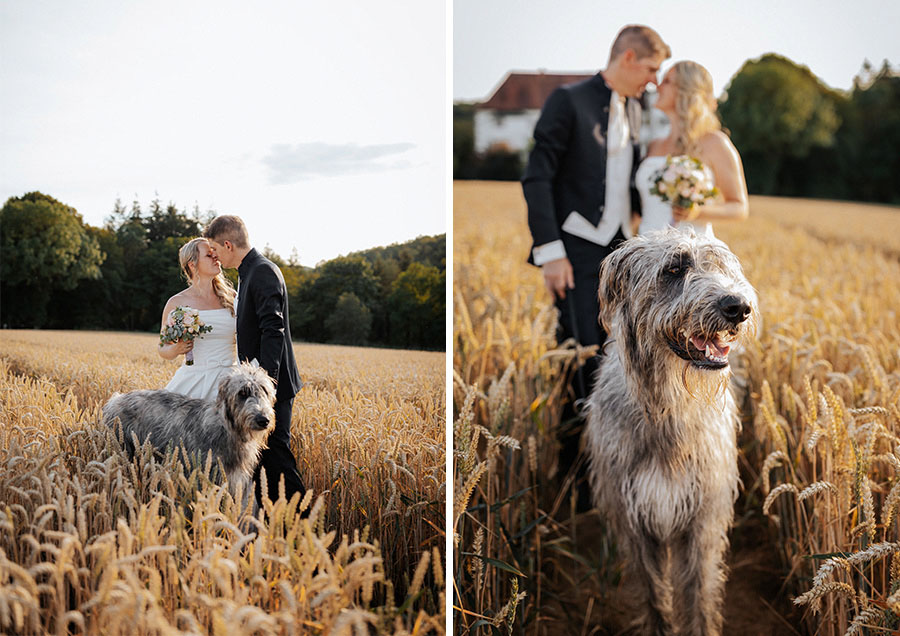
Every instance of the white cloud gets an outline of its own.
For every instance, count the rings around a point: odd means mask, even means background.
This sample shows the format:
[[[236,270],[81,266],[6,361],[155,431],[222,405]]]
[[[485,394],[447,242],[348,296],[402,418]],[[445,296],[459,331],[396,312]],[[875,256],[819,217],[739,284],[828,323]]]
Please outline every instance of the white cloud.
[[[76,208],[88,224],[101,226],[118,195],[127,205],[136,196],[145,207],[155,194],[184,208],[194,205],[241,216],[252,225],[252,241],[286,256],[296,249],[305,265],[352,251],[446,231],[447,106],[445,7],[442,2],[342,0],[320,3],[273,0],[252,5],[238,0],[159,0],[151,2],[33,0],[0,3],[0,201],[38,189]]]
[[[333,176],[382,172],[410,167],[411,163],[407,160],[391,161],[384,161],[385,158],[402,154],[414,148],[415,144],[403,143],[361,145],[356,143],[336,144],[313,142],[293,145],[285,144],[277,144],[272,147],[269,154],[262,159],[262,163],[268,168],[270,183],[278,185],[294,183],[315,176]]]

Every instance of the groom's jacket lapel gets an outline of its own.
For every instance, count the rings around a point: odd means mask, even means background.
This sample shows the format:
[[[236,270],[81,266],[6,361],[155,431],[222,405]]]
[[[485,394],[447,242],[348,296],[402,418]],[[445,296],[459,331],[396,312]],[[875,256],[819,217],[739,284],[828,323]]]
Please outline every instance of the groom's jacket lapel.
[[[589,79],[557,88],[546,101],[534,131],[534,144],[522,181],[528,208],[528,219],[535,245],[541,245],[562,239],[571,260],[588,257],[579,253],[580,243],[560,230],[564,220],[572,211],[576,211],[595,225],[600,221],[605,203],[607,139],[611,91],[599,73]]]
[[[528,209],[528,221],[535,246],[562,240],[570,261],[595,262],[596,246],[562,231],[561,226],[571,212],[576,211],[595,226],[600,222],[605,208],[607,140],[609,122],[611,91],[600,73],[588,79],[557,88],[546,101],[534,131],[534,144],[521,182]],[[633,175],[640,161],[639,138],[641,119],[641,105],[637,99],[628,98],[625,109],[631,131],[633,155],[632,170],[632,207],[637,210],[639,205],[633,185]],[[533,263],[533,249],[528,261]]]

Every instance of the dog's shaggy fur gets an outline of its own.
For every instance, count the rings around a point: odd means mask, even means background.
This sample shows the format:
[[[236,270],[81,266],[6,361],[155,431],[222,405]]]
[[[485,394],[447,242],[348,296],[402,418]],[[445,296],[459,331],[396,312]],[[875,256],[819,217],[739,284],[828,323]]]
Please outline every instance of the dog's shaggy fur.
[[[757,317],[756,294],[744,276],[737,258],[718,239],[672,229],[630,239],[603,261],[600,273],[600,318],[610,336],[588,406],[586,437],[593,497],[624,549],[640,615],[636,622],[643,634],[720,634],[722,622],[721,607],[726,574],[723,560],[738,486],[736,438],[739,422],[735,401],[729,386],[729,350],[754,334]]]
[[[213,465],[220,461],[231,493],[237,493],[240,486],[245,495],[250,492],[249,485],[261,451],[275,425],[275,386],[263,368],[244,363],[232,370],[221,379],[215,402],[192,398],[165,390],[143,390],[113,395],[103,407],[103,423],[113,428],[120,421],[126,449],[132,456],[135,450],[134,437],[140,445],[147,441],[162,452],[169,447],[182,446],[190,457],[205,461],[208,454],[212,454]]]

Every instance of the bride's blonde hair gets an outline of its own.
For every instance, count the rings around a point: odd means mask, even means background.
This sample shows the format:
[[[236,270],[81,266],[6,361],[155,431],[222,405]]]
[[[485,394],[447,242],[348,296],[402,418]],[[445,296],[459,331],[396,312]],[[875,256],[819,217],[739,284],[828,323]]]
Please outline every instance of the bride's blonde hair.
[[[179,261],[183,275],[187,282],[191,285],[193,275],[191,271],[191,265],[195,270],[199,267],[200,249],[200,243],[208,244],[208,239],[199,237],[190,240],[179,249]],[[229,280],[220,272],[212,281],[213,290],[223,306],[229,310],[234,316],[234,300],[237,293]]]
[[[691,61],[679,61],[674,66],[674,83],[677,89],[675,104],[675,113],[679,120],[681,132],[676,142],[677,152],[696,155],[698,148],[698,141],[707,133],[721,129],[721,123],[716,115],[717,103],[713,93],[712,79],[708,71],[698,63]]]

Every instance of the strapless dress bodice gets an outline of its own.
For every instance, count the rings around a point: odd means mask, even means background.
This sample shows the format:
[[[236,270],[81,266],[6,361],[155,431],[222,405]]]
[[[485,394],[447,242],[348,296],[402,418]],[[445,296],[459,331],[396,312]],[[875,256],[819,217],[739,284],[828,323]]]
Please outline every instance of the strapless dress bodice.
[[[204,324],[213,327],[211,331],[194,340],[193,355],[194,365],[188,365],[183,362],[165,388],[167,390],[202,399],[215,400],[221,376],[237,364],[236,339],[236,321],[230,310],[224,309],[199,310],[199,317]]]
[[[648,232],[676,226],[682,229],[693,229],[698,234],[713,235],[712,226],[708,223],[680,222],[676,224],[673,219],[671,204],[661,199],[658,195],[651,193],[651,188],[654,184],[654,179],[657,172],[665,165],[667,156],[662,155],[646,156],[639,166],[635,174],[635,186],[641,198],[642,214],[638,234],[644,234]]]

